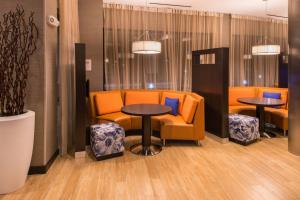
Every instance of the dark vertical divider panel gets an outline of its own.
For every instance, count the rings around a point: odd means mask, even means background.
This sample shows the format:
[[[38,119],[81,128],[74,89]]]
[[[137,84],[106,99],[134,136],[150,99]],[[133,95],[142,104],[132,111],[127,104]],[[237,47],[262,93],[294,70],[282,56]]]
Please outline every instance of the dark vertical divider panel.
[[[75,87],[76,89],[75,117],[75,121],[74,125],[75,127],[73,135],[73,139],[75,150],[75,152],[85,151],[86,137],[87,112],[86,107],[86,79],[85,58],[86,60],[85,51],[85,44],[80,43],[76,43],[78,44],[75,44],[75,75],[76,81],[75,80],[76,85]]]
[[[300,0],[289,0],[289,43],[289,49],[290,47],[289,54],[289,143],[289,151],[297,155],[300,155],[300,95],[300,8]]]
[[[229,76],[229,48],[215,48],[217,49],[212,49],[193,51],[192,81],[192,91],[204,97],[205,99],[205,123],[206,131],[215,135],[221,138],[228,138],[228,98]],[[201,55],[205,55],[207,54],[214,54],[215,60],[214,64],[201,64],[200,59]]]
[[[288,56],[282,53],[279,56],[279,72],[278,76],[280,77],[278,77],[279,83],[279,88],[288,88],[288,59],[287,60]]]

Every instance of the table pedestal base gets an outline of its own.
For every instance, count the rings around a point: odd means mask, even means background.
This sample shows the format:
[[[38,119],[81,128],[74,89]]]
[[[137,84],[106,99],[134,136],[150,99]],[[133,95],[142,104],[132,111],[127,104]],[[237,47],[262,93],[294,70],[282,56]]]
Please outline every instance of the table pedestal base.
[[[152,144],[151,137],[152,133],[151,126],[151,116],[145,115],[143,116],[142,117],[142,126],[143,132],[142,139],[142,143],[140,144],[133,145],[130,149],[131,152],[139,155],[148,156],[152,156],[157,154],[162,151],[162,146],[156,144]]]
[[[256,106],[256,116],[259,120],[259,129],[261,137],[265,137],[269,139],[273,137],[276,137],[276,135],[272,133],[268,133],[265,128],[265,111],[264,106]]]
[[[133,153],[140,155],[147,156],[152,156],[157,154],[162,151],[162,145],[152,144],[151,138],[152,134],[151,121],[151,116],[156,116],[166,114],[172,111],[171,107],[159,104],[132,104],[134,105],[129,105],[122,108],[121,111],[124,113],[129,115],[140,116],[142,117],[142,129],[143,131],[141,144],[137,144],[130,147],[130,151]]]
[[[135,144],[137,145],[133,145],[130,149],[131,152],[138,155],[148,156],[152,156],[157,154],[161,152],[162,148],[162,146],[161,145],[151,144],[151,145],[147,147],[143,147],[143,145],[141,144]]]
[[[264,132],[260,135],[263,137],[267,137],[265,138],[271,139],[272,137],[268,134],[270,133]]]

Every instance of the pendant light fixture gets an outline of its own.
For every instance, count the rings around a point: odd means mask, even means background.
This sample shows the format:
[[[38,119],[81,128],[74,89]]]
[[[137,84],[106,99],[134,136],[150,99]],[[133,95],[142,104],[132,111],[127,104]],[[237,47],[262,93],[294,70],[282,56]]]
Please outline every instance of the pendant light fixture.
[[[276,44],[275,45],[272,41],[268,41],[268,40],[269,39],[265,38],[262,43],[258,43],[257,45],[252,46],[252,55],[276,55],[280,54],[280,45]],[[262,0],[266,3],[265,10],[266,16],[267,14],[267,0]]]
[[[145,31],[145,32],[141,37],[141,38],[145,37],[145,40],[134,41],[132,44],[132,52],[136,54],[157,54],[161,53],[161,42],[155,41],[150,39],[149,31]]]
[[[161,42],[153,40],[150,39],[150,34],[146,27],[146,31],[138,38],[138,40],[133,42],[132,45],[132,52],[135,54],[157,54],[161,53]],[[147,0],[146,1],[146,8],[147,6]]]
[[[266,44],[256,45],[255,44],[252,48],[252,55],[276,55],[280,54],[280,45],[273,44],[267,43]]]

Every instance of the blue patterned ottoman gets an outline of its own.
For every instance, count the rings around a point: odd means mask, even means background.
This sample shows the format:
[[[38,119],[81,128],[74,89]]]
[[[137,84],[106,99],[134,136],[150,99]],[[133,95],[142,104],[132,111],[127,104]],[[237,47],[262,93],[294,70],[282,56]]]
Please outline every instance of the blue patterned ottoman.
[[[114,157],[123,155],[124,148],[124,144],[125,132],[123,128],[117,124],[115,123],[102,123],[104,124],[100,124],[92,125],[90,128],[91,132],[90,136],[91,148],[97,160],[101,160]]]
[[[229,131],[230,135],[229,139],[234,142],[244,145],[248,145],[255,142],[260,138],[259,127],[259,121],[258,119],[254,117],[237,114],[232,114],[234,115],[229,115]]]

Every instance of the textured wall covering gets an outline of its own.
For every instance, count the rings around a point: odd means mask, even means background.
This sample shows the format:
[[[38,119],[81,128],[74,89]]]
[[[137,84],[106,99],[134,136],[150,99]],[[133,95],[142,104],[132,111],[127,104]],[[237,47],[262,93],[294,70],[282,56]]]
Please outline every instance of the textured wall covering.
[[[55,53],[56,47],[56,29],[49,29],[44,21],[45,17],[45,13],[52,12],[54,7],[56,10],[56,1],[50,0],[28,0],[24,1],[10,0],[1,0],[0,13],[1,17],[4,11],[5,12],[15,8],[18,3],[22,3],[26,12],[35,11],[35,23],[37,24],[39,31],[39,39],[37,45],[38,50],[36,52],[31,58],[30,63],[29,82],[28,83],[26,104],[25,107],[30,110],[33,110],[36,114],[36,121],[34,145],[32,161],[31,166],[38,166],[46,164],[57,148],[56,133],[56,111],[55,106],[56,92],[54,76],[55,72],[55,63],[56,57]],[[47,10],[45,10],[45,2],[47,5]]]
[[[45,68],[44,76],[44,80],[45,88],[44,93],[45,97],[44,106],[45,110],[44,114],[45,118],[44,131],[44,139],[45,143],[44,147],[45,149],[44,160],[44,164],[48,162],[58,148],[57,135],[57,104],[56,104],[58,96],[57,75],[57,49],[58,41],[57,28],[49,26],[48,24],[45,24],[45,28],[44,43],[45,47],[44,62],[44,70]],[[44,0],[45,4],[44,9],[45,17],[52,15],[56,16],[57,10],[58,5],[56,0]]]
[[[103,27],[103,0],[78,0],[79,14],[80,41],[82,43],[86,44],[86,59],[92,59],[92,71],[86,73],[87,77],[90,81],[90,91],[96,91],[103,90]]]

